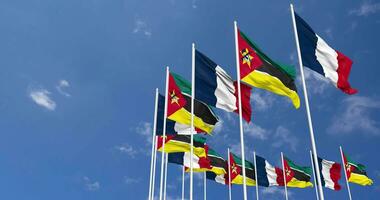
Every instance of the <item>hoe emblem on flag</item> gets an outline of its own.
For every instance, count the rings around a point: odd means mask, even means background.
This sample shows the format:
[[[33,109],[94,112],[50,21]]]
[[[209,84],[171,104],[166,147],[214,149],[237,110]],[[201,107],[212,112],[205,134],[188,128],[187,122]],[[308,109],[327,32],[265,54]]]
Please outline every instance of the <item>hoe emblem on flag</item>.
[[[245,50],[240,51],[241,54],[243,58],[242,57],[243,64],[248,64],[248,67],[251,68],[251,61],[253,60],[253,56],[251,56],[249,51],[248,48],[245,48]]]
[[[173,91],[170,95],[171,99],[171,104],[175,103],[179,106],[180,106],[179,102],[177,101],[179,101],[179,97],[177,97],[174,90]]]

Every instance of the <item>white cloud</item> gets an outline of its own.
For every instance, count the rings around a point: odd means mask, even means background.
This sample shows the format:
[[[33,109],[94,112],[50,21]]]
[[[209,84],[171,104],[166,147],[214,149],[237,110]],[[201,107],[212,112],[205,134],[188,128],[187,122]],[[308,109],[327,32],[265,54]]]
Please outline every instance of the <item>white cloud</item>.
[[[192,8],[196,9],[197,7],[197,0],[192,0]]]
[[[92,181],[89,177],[85,176],[84,178],[83,176],[83,180],[85,185],[85,189],[89,191],[96,191],[100,189],[100,183],[97,181]]]
[[[219,121],[215,126],[213,130],[213,133],[218,134],[223,130],[223,126],[224,122],[220,117]]]
[[[313,71],[306,67],[304,67],[304,74],[308,91],[309,92],[310,92],[313,94],[323,94],[328,87],[331,87],[329,80],[318,73]],[[302,84],[300,76],[297,79],[297,80],[302,87]],[[301,91],[302,88],[298,89]]]
[[[68,81],[66,80],[60,80],[57,86],[56,87],[57,91],[62,95],[68,97],[72,96],[68,93],[64,91],[64,89],[70,87],[70,85]]]
[[[281,187],[266,187],[268,188],[263,188],[261,191],[262,194],[265,195],[280,195],[284,196],[285,195],[285,191],[283,187],[279,188]],[[288,197],[293,195],[293,193],[292,192],[288,190]]]
[[[30,98],[38,105],[43,107],[51,111],[54,111],[56,107],[56,103],[49,97],[50,93],[48,90],[44,89],[31,89],[29,93]]]
[[[266,91],[258,90],[259,89],[252,91],[252,96],[251,101],[253,104],[252,109],[255,111],[264,111],[271,107],[275,101],[275,97],[274,94],[271,93]]]
[[[125,183],[128,184],[136,184],[141,182],[141,178],[135,178],[129,177],[125,177],[124,180]]]
[[[135,131],[139,134],[146,138],[147,144],[152,144],[152,135],[153,133],[152,124],[148,122],[142,122],[136,127]]]
[[[372,111],[376,110],[376,114],[380,108],[380,101],[372,99],[368,97],[359,96],[355,95],[356,96],[350,96],[343,100],[343,105],[339,112],[333,117],[333,121],[328,129],[328,133],[335,134],[345,134],[350,133],[356,130],[362,133],[368,133],[374,135],[380,135],[380,125],[378,121],[373,119],[371,116]]]
[[[248,123],[250,124],[244,123],[244,133],[245,133],[249,136],[254,138],[262,140],[266,140],[268,138],[269,132],[269,131],[253,123]]]
[[[298,141],[297,137],[296,137],[293,135],[291,133],[288,129],[282,126],[278,126],[276,130],[274,136],[274,141],[272,144],[272,146],[278,148],[284,146],[290,147],[291,150],[295,152],[299,141]]]
[[[151,31],[148,27],[147,23],[141,19],[136,19],[135,21],[135,25],[133,31],[131,31],[135,34],[141,33],[142,34],[149,38],[150,37],[152,36],[152,32]]]
[[[367,16],[371,14],[374,14],[380,11],[380,3],[373,3],[370,1],[363,1],[360,6],[359,8],[355,9],[349,11],[349,14],[351,14],[359,16]]]
[[[326,29],[325,28],[324,32],[327,36],[328,38],[332,39],[333,37],[332,28],[330,27]]]
[[[134,158],[135,156],[135,155],[139,152],[135,150],[131,145],[127,144],[122,144],[124,145],[116,146],[115,145],[115,149],[119,151],[120,153],[127,154],[129,157]]]

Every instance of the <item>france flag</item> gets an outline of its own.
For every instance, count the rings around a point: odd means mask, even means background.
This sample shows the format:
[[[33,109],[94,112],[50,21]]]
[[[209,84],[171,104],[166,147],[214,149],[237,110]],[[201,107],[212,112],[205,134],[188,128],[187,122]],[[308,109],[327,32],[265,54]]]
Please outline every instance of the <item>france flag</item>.
[[[328,45],[320,36],[316,34],[310,26],[300,17],[295,13],[296,24],[300,47],[303,65],[309,68],[325,77],[337,87],[347,94],[353,94],[357,93],[357,90],[351,87],[348,78],[350,73],[352,62],[349,58],[340,52],[335,50]]]

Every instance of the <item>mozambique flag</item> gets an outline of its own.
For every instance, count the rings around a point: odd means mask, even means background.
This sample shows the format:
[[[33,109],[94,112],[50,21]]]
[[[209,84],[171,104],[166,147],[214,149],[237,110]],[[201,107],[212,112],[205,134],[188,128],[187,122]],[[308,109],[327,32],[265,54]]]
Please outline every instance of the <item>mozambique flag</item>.
[[[242,165],[242,160],[237,156],[231,153],[230,154],[230,165],[231,183],[236,184],[244,184],[243,172]],[[250,162],[245,160],[246,185],[251,186],[255,186],[256,184],[255,178],[254,165]]]
[[[207,159],[209,163],[209,166],[193,169],[194,172],[202,172],[209,171],[214,173],[217,175],[223,175],[227,173],[227,161],[222,157],[215,151],[213,149],[207,148]],[[187,168],[186,167],[186,171],[188,172],[191,170]]]
[[[312,187],[313,185],[311,182],[312,168],[310,167],[302,167],[297,165],[292,161],[284,156],[284,162],[286,178],[286,182],[288,187],[304,188],[308,187]],[[282,184],[279,185],[283,185],[283,182]]]
[[[365,168],[365,166],[361,164],[358,164],[354,162],[345,154],[342,155],[344,155],[344,159],[347,177],[349,182],[358,184],[363,186],[372,185],[373,183],[373,182],[367,175]]]
[[[169,119],[187,125],[191,125],[191,87],[190,83],[178,75],[170,72],[169,79],[168,104],[168,111],[167,115]],[[215,125],[218,121],[217,117],[209,106],[195,99],[194,100],[194,124],[195,128],[202,130],[203,132],[210,133],[213,129]]]
[[[300,101],[299,97],[297,93],[297,89],[294,81],[296,74],[294,67],[286,65],[280,64],[274,61],[262,52],[256,44],[252,41],[242,32],[238,29],[238,45],[240,65],[240,72],[241,80],[247,84],[255,87],[267,90],[274,93],[278,95],[287,96],[292,102],[295,108],[299,109],[300,105]]]
[[[205,144],[206,140],[205,138],[198,135],[193,135],[193,148],[191,145],[191,135],[169,135],[165,137],[165,141],[164,150],[163,149],[163,136],[157,136],[157,150],[166,152],[166,153],[187,152],[191,152],[191,146],[193,149],[194,154],[200,157],[206,157]]]

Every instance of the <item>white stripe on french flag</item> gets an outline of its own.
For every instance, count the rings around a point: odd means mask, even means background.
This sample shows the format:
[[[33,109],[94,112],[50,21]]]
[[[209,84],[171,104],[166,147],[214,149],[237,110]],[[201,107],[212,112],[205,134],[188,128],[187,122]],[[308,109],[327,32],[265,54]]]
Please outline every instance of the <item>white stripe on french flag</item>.
[[[322,185],[327,188],[334,190],[339,190],[342,188],[341,187],[338,182],[341,177],[341,165],[338,163],[331,161],[326,160],[324,159],[318,158],[318,161],[319,169],[322,175]]]
[[[351,59],[346,56],[340,52],[335,50],[328,45],[321,37],[317,35],[309,25],[300,17],[295,13],[296,19],[297,31],[300,45],[303,64],[307,67],[327,78],[329,80],[334,84],[334,86],[340,89],[344,92],[348,94],[353,94],[357,93],[357,90],[351,87],[348,81],[349,76],[351,69],[352,63]]]

